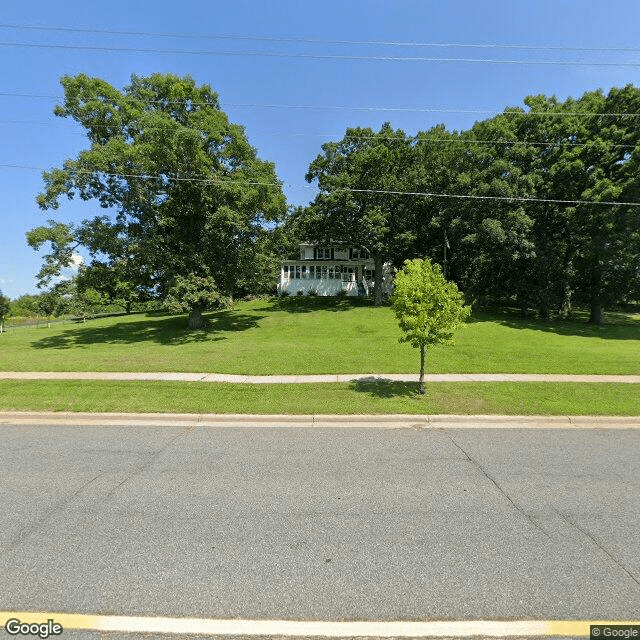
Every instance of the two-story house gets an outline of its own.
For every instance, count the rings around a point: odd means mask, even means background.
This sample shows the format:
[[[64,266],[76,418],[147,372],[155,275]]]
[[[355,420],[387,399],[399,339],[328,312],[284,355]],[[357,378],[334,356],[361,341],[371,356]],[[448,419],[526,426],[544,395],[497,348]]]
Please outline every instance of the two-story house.
[[[349,296],[363,296],[372,294],[375,274],[374,263],[365,250],[337,244],[329,246],[317,246],[313,244],[305,243],[299,245],[300,259],[284,261],[281,266],[281,272],[277,290],[277,294],[299,295],[300,290],[305,296],[311,293],[324,296],[338,295],[343,291]],[[385,265],[383,277],[383,291],[389,293],[392,277],[390,269]]]

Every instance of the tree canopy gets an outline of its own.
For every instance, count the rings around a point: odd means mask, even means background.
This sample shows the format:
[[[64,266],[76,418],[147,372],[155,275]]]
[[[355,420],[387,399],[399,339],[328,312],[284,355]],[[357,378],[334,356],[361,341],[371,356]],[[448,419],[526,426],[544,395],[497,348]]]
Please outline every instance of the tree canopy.
[[[57,116],[74,118],[85,130],[91,146],[44,175],[45,188],[37,200],[42,209],[57,209],[61,196],[95,201],[112,213],[85,220],[79,225],[66,225],[53,221],[28,233],[28,243],[36,249],[50,241],[52,249],[39,276],[46,285],[62,266],[69,266],[73,248],[82,245],[89,251],[97,269],[108,270],[123,283],[127,283],[129,293],[152,294],[165,297],[180,290],[186,279],[190,284],[189,327],[203,327],[202,313],[209,301],[223,297],[232,298],[242,284],[265,277],[263,265],[256,265],[256,257],[269,252],[266,223],[279,220],[285,213],[285,201],[273,164],[259,159],[240,125],[232,124],[220,108],[217,94],[207,85],[198,86],[190,77],[156,74],[146,77],[132,76],[131,84],[120,91],[101,79],[82,75],[62,77],[65,101],[54,109]],[[203,286],[202,295],[193,295],[193,286]]]
[[[398,197],[383,191],[402,191],[406,184],[405,176],[408,157],[408,137],[400,130],[394,131],[387,122],[378,133],[369,128],[349,128],[340,142],[322,144],[323,152],[312,162],[306,175],[308,181],[317,181],[320,192],[311,205],[302,212],[304,234],[310,240],[326,243],[337,240],[366,249],[374,260],[376,305],[381,303],[383,264],[403,251],[407,244],[408,221],[399,213]]]
[[[340,240],[367,248],[376,260],[376,273],[384,260],[398,267],[407,259],[429,257],[478,305],[493,303],[519,306],[524,313],[534,308],[542,318],[554,313],[566,315],[574,303],[591,307],[590,322],[601,323],[605,306],[640,299],[640,153],[640,130],[636,124],[640,106],[640,90],[630,85],[607,93],[596,90],[566,101],[542,95],[525,97],[524,107],[509,107],[497,116],[480,121],[466,132],[448,131],[442,124],[410,137],[386,124],[378,131],[351,127],[340,141],[324,143],[322,152],[310,165],[306,180],[316,180],[321,193],[297,217],[298,231],[310,241]]]

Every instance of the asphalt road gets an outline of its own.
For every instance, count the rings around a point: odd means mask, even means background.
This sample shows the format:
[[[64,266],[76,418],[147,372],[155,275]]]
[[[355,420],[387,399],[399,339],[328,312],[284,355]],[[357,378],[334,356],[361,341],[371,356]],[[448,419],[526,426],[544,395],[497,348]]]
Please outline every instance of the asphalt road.
[[[314,620],[631,619],[640,612],[640,429],[513,429],[279,428],[17,425],[0,426],[0,610],[156,616]]]

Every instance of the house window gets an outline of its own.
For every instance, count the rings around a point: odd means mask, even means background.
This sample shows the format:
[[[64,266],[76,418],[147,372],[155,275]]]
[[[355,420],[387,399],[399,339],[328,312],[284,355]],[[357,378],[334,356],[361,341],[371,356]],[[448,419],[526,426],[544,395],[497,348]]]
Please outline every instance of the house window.
[[[300,279],[301,275],[301,267],[302,266],[298,265],[296,266],[295,267],[295,279]]]
[[[367,251],[361,248],[352,248],[350,251],[350,258],[353,259],[364,259],[369,257]]]
[[[283,270],[283,279],[289,279],[289,267],[288,265],[284,265]]]
[[[333,259],[333,249],[329,248],[316,248],[316,254],[315,258],[319,260],[328,260]]]
[[[354,268],[352,267],[344,267],[342,270],[342,282],[351,282],[355,281],[355,277]]]
[[[366,269],[365,272],[365,277],[367,281],[374,281],[375,279],[375,270],[373,269]]]

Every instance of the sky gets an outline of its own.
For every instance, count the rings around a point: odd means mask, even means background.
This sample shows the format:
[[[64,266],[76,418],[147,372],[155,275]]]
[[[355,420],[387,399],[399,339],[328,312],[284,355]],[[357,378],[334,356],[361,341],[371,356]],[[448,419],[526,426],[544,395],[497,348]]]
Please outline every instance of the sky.
[[[104,213],[95,202],[62,200],[58,210],[41,211],[34,200],[43,187],[42,171],[58,166],[88,146],[82,130],[75,122],[53,116],[54,106],[61,101],[60,77],[82,73],[102,78],[121,90],[134,74],[169,73],[192,76],[198,84],[209,84],[217,93],[231,121],[245,126],[249,140],[263,160],[273,161],[290,205],[305,205],[316,193],[303,177],[324,142],[340,139],[348,126],[379,128],[386,121],[412,135],[442,122],[449,129],[466,129],[533,94],[555,95],[561,100],[593,90],[633,84],[640,87],[640,3],[636,0],[329,0],[312,3],[289,0],[212,0],[208,1],[126,0],[66,0],[62,3],[23,0],[3,3],[0,13],[0,290],[11,298],[38,291],[36,278],[44,251],[36,252],[26,244],[25,233],[51,219],[72,223]]]

